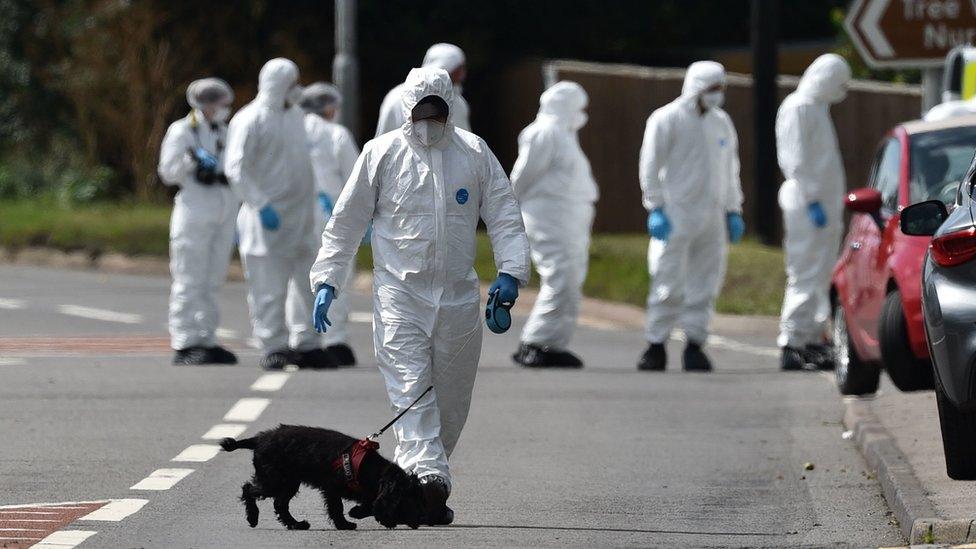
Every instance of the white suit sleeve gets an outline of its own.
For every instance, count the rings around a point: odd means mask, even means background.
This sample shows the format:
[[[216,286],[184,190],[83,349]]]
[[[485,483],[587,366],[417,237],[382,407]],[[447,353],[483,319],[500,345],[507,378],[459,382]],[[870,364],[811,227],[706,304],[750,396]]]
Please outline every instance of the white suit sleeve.
[[[528,189],[540,179],[551,166],[554,154],[554,144],[551,132],[535,127],[529,126],[519,137],[518,156],[511,174],[511,181],[516,196],[520,198],[524,197]]]
[[[341,293],[347,270],[354,258],[369,223],[373,218],[377,197],[375,174],[376,167],[371,165],[371,155],[368,146],[366,151],[359,157],[345,186],[337,201],[331,217],[322,234],[322,244],[310,273],[310,282],[313,293],[321,284],[327,284],[335,288],[337,296]]]
[[[664,206],[664,194],[663,183],[660,178],[660,173],[665,163],[667,153],[670,147],[669,132],[664,114],[660,111],[655,111],[648,119],[646,126],[640,154],[639,167],[639,176],[643,199],[643,205],[648,211]]]
[[[353,171],[356,162],[359,156],[359,151],[354,139],[350,131],[344,127],[339,127],[334,142],[334,157],[338,165],[339,171],[343,185],[347,182]]]
[[[233,190],[243,202],[257,211],[269,204],[269,200],[260,187],[260,182],[253,179],[253,164],[257,153],[252,119],[242,119],[236,116],[231,122],[228,132],[228,141],[225,153],[225,174]]]
[[[809,132],[816,131],[816,113],[802,105],[782,110],[778,115],[776,123],[777,153],[779,165],[785,179],[796,181],[798,189],[807,203],[821,201],[823,191],[821,182],[822,178],[814,169],[813,155],[823,154],[811,148]]]
[[[725,207],[726,212],[742,213],[743,193],[741,187],[739,145],[737,133],[733,123],[727,115],[724,118],[727,124],[729,131],[731,152],[728,167],[729,171],[726,181],[726,189],[724,189]]]
[[[528,282],[530,274],[529,246],[520,209],[511,185],[496,157],[488,148],[486,143],[482,142],[483,155],[483,166],[481,188],[480,216],[485,223],[491,243],[497,271],[509,274],[523,285]]]
[[[308,146],[309,154],[315,180],[317,193],[326,193],[328,188],[327,181],[327,172],[328,166],[324,165],[330,157],[326,153],[324,149],[327,144],[322,132],[316,127],[314,122],[306,121],[305,125],[308,142]]]
[[[195,163],[188,152],[188,148],[193,144],[186,123],[176,122],[169,127],[162,142],[158,167],[158,173],[163,183],[167,185],[178,185],[182,183],[188,178],[195,168]]]

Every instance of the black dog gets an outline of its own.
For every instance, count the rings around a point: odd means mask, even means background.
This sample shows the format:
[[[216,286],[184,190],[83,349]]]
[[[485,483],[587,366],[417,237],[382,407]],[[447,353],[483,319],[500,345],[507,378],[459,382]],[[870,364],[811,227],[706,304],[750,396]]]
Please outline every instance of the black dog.
[[[309,529],[308,521],[298,521],[289,513],[289,503],[303,484],[321,491],[328,515],[338,529],[347,530],[356,529],[356,524],[345,519],[342,499],[353,500],[359,504],[350,510],[350,516],[358,519],[373,515],[379,523],[388,528],[403,524],[416,529],[425,513],[424,497],[417,477],[406,473],[398,466],[371,449],[360,455],[361,461],[350,459],[350,452],[357,439],[335,431],[304,426],[281,425],[276,428],[262,432],[251,438],[239,440],[225,438],[219,443],[225,451],[241,448],[254,450],[253,463],[255,470],[252,481],[243,484],[241,499],[245,506],[247,523],[253,528],[257,525],[259,512],[255,499],[273,498],[275,511],[279,521],[288,529]],[[358,470],[353,472],[350,462],[357,462]]]

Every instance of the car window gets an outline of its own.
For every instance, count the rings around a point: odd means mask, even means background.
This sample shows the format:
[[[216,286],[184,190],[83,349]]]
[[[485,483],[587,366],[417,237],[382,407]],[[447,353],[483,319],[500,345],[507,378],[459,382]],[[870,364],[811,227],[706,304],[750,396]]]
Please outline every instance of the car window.
[[[964,178],[976,152],[976,127],[959,127],[911,135],[911,161],[910,204],[928,200],[940,200],[949,205],[954,203],[959,182]]]
[[[881,192],[883,209],[894,211],[898,204],[898,191],[900,175],[901,153],[901,147],[899,141],[894,138],[889,138],[885,142],[879,154],[873,178],[872,187]]]

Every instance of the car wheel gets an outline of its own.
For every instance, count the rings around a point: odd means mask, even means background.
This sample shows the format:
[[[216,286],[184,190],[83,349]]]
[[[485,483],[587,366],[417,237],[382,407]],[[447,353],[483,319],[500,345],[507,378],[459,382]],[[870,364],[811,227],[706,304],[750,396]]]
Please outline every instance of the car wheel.
[[[833,320],[831,329],[835,368],[835,380],[842,395],[861,395],[875,393],[878,389],[880,378],[880,370],[877,365],[860,360],[851,343],[843,308],[835,305],[833,315]]]
[[[955,407],[945,394],[941,384],[936,384],[936,395],[943,441],[947,475],[951,478],[957,480],[976,480],[976,411],[970,412],[964,412]]]
[[[932,363],[928,360],[919,359],[913,354],[908,342],[907,322],[904,312],[900,290],[895,290],[888,294],[882,309],[879,321],[879,342],[883,365],[895,386],[902,391],[913,391],[933,389]]]

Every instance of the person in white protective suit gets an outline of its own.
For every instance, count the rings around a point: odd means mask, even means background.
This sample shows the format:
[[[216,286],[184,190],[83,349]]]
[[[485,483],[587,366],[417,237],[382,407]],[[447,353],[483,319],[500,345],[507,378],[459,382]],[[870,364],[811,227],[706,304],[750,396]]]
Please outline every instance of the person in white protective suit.
[[[226,157],[226,173],[231,185],[244,201],[238,217],[239,248],[248,285],[248,299],[254,335],[263,353],[261,367],[276,371],[291,363],[304,368],[336,367],[336,363],[326,351],[320,348],[319,337],[310,322],[311,298],[304,289],[306,276],[315,256],[320,215],[317,209],[315,181],[307,144],[302,110],[297,105],[301,95],[298,67],[290,60],[279,58],[268,61],[260,71],[258,96],[235,115],[230,124]]]
[[[637,365],[640,370],[659,371],[665,369],[667,361],[665,346],[676,324],[683,329],[687,342],[683,355],[683,368],[688,371],[710,371],[712,367],[701,346],[707,341],[709,324],[725,273],[726,241],[739,242],[745,229],[741,214],[742,196],[740,179],[737,134],[730,118],[721,107],[724,101],[725,71],[721,64],[711,61],[699,61],[688,67],[680,97],[653,112],[648,119],[641,150],[639,170],[644,206],[649,211],[648,228],[651,238],[648,255],[651,281],[647,304],[646,338],[649,346]]]
[[[328,310],[333,299],[342,298],[345,274],[369,222],[373,221],[372,244],[374,271],[373,296],[373,331],[376,356],[394,413],[403,411],[431,385],[433,389],[392,426],[397,440],[395,459],[400,466],[419,477],[429,504],[428,524],[449,524],[454,513],[445,505],[450,492],[451,478],[448,461],[467,418],[482,342],[479,279],[473,267],[479,218],[485,222],[499,275],[489,290],[512,304],[530,275],[529,249],[519,208],[509,180],[484,140],[452,125],[450,113],[453,89],[448,72],[429,67],[410,71],[401,100],[406,124],[367,143],[322,235],[322,246],[309,277],[315,296],[315,325],[321,332],[329,329]]]
[[[538,116],[519,135],[519,153],[511,175],[514,190],[520,204],[533,260],[541,278],[541,289],[521,336],[521,345],[513,357],[513,361],[528,367],[582,367],[582,361],[567,349],[575,327],[588,266],[590,234],[599,192],[588,160],[580,146],[577,132],[586,122],[587,94],[579,84],[563,80],[541,94]]]
[[[843,233],[843,203],[846,190],[845,173],[837,138],[829,110],[830,106],[844,99],[851,72],[846,60],[835,54],[825,54],[816,59],[805,71],[795,92],[791,93],[779,107],[775,125],[778,162],[785,179],[779,191],[778,200],[782,210],[785,233],[783,242],[787,276],[778,343],[782,350],[781,367],[786,370],[800,369],[808,364],[827,369],[833,364],[824,346],[826,323],[830,314],[829,285]]]
[[[469,110],[468,104],[462,95],[462,86],[467,74],[465,53],[458,46],[446,43],[439,43],[431,46],[427,51],[423,61],[423,67],[433,67],[443,69],[449,73],[454,85],[452,111],[452,124],[458,128],[470,131]],[[406,120],[401,109],[401,99],[406,83],[401,83],[388,92],[381,103],[376,133],[377,137],[383,134],[401,127]]]
[[[321,233],[348,178],[359,155],[359,151],[352,133],[345,127],[335,122],[342,99],[339,90],[332,85],[324,82],[318,82],[302,89],[301,106],[305,112],[305,127],[318,196],[319,207],[323,215],[321,225],[316,232]],[[322,338],[326,350],[340,366],[350,366],[356,363],[355,355],[349,344],[347,323],[350,310],[349,299],[338,299],[331,310],[332,327]],[[355,266],[353,261],[342,285],[349,287],[355,276]]]
[[[235,364],[238,360],[233,353],[217,344],[216,335],[219,318],[217,295],[226,277],[234,242],[236,215],[241,203],[229,188],[224,172],[223,151],[226,139],[227,121],[234,95],[229,85],[218,77],[192,81],[187,90],[187,100],[192,110],[188,115],[171,124],[162,142],[158,170],[162,183],[179,186],[170,223],[170,268],[172,280],[169,308],[169,327],[172,347],[175,351],[173,363],[178,365]]]

